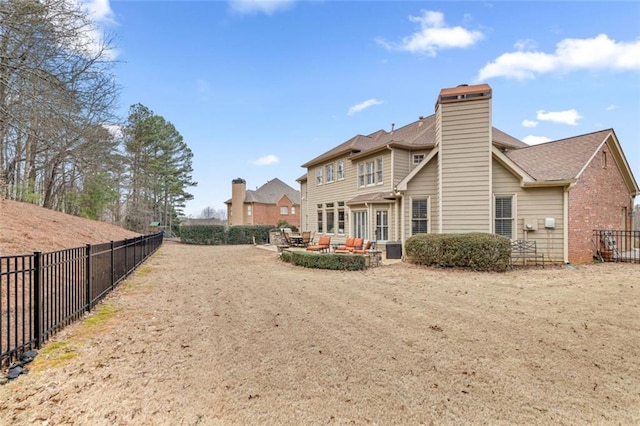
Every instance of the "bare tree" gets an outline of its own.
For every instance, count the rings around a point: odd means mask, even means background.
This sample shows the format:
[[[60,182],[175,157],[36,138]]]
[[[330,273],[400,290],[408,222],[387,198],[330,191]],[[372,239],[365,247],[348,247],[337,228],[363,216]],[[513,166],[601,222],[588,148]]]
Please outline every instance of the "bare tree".
[[[109,167],[116,157],[115,141],[102,127],[102,123],[114,121],[112,113],[118,93],[111,73],[113,62],[110,57],[109,42],[94,39],[95,27],[79,3],[72,0],[0,0],[0,175],[6,183],[4,190],[8,197],[62,210],[73,210],[75,194],[84,190],[83,185],[97,169]]]

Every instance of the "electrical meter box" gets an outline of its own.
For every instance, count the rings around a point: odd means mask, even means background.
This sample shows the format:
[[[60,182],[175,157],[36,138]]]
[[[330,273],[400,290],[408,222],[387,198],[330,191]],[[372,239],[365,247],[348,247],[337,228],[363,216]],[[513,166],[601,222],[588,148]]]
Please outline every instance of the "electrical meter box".
[[[538,219],[536,218],[524,218],[523,221],[523,229],[526,231],[533,231],[537,230],[538,226]]]

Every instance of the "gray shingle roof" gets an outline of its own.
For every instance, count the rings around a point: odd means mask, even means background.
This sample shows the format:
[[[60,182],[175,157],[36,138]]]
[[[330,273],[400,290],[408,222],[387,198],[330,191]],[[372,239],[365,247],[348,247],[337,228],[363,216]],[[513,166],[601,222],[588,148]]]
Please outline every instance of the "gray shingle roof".
[[[295,204],[300,204],[300,192],[296,190],[277,178],[274,178],[255,190],[247,190],[246,193],[245,202],[255,202],[267,204],[275,204],[285,195]]]
[[[613,130],[608,129],[596,132],[532,146],[507,152],[506,155],[535,179],[539,181],[550,181],[571,179],[576,178],[600,145]]]
[[[410,149],[420,147],[431,147],[435,145],[436,138],[435,129],[435,114],[426,117],[422,117],[414,122],[389,132],[382,129],[368,135],[357,135],[306,163],[301,167],[308,167],[339,156],[346,156],[352,154],[364,153],[375,150],[390,144]],[[501,148],[514,149],[528,147],[528,145],[494,127],[493,132],[493,143]]]

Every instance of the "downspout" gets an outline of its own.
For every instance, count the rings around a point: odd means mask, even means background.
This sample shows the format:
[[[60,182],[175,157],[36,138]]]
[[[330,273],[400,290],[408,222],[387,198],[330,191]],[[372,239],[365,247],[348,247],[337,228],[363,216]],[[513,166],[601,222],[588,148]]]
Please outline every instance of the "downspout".
[[[569,205],[569,192],[572,185],[570,185],[564,188],[563,195],[563,220],[564,224],[563,229],[563,255],[564,263],[567,264],[569,263]]]
[[[406,214],[405,207],[406,209],[405,201],[405,197],[403,193],[399,191],[398,194],[402,195],[401,196],[401,205],[400,212],[401,210],[400,225],[401,229],[400,230],[400,236],[403,246],[406,239],[406,225],[405,220]]]
[[[398,220],[399,208],[399,204],[397,198],[394,204],[394,215],[395,219],[394,221],[396,225],[395,227],[395,231],[394,233],[396,238],[400,236],[400,240],[403,244],[404,241],[400,234],[398,227],[400,226],[400,221]]]

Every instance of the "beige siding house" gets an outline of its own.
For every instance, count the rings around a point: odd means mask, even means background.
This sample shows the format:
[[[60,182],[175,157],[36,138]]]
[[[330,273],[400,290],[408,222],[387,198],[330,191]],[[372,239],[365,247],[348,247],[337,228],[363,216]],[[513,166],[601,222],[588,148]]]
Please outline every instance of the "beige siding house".
[[[441,90],[436,102],[434,114],[389,132],[383,130],[367,135],[358,135],[302,165],[308,172],[298,179],[301,191],[301,228],[328,235],[338,242],[350,235],[375,240],[382,247],[389,241],[404,241],[415,233],[495,232],[511,239],[535,240],[546,261],[580,263],[590,261],[594,253],[592,235],[594,229],[612,228],[626,230],[631,229],[630,215],[624,214],[633,210],[634,198],[640,191],[613,130],[609,129],[558,141],[530,146],[493,127],[491,114],[492,88],[485,84],[471,86],[465,85]]]

